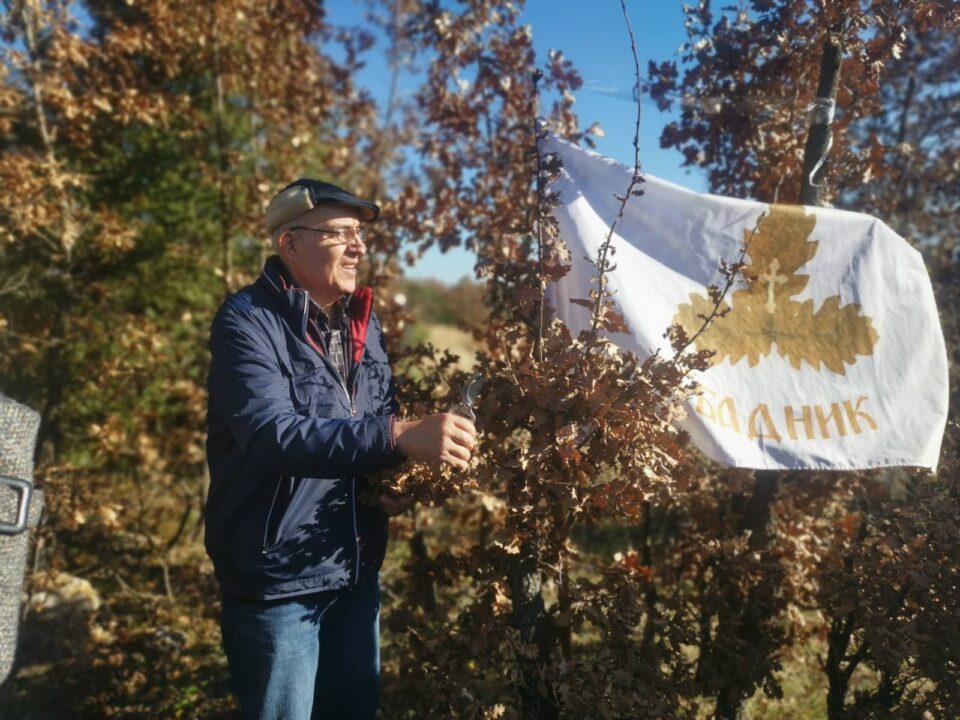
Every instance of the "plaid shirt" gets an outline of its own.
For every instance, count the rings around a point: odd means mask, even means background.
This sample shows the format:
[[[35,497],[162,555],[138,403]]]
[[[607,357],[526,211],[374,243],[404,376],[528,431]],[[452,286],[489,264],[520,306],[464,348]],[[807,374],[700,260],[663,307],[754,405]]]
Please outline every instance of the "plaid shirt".
[[[332,305],[330,316],[313,300],[309,299],[307,327],[308,340],[330,360],[343,382],[344,387],[348,386],[349,377],[352,369],[351,337],[348,310],[349,295],[343,297]],[[288,286],[297,287],[296,283],[282,262],[278,263],[281,278]]]
[[[352,368],[351,363],[352,357],[350,351],[351,343],[349,319],[347,313],[347,304],[348,298],[344,297],[333,304],[329,315],[311,299],[308,314],[307,331],[315,342],[320,346],[339,374],[346,388]]]

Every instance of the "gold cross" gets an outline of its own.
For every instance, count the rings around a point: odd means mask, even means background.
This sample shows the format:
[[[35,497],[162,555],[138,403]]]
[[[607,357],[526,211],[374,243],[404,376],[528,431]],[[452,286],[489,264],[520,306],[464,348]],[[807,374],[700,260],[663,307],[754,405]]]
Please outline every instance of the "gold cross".
[[[780,268],[780,264],[778,259],[774,258],[769,265],[770,273],[759,274],[758,279],[769,283],[767,290],[767,301],[765,306],[769,313],[773,313],[776,307],[774,300],[774,292],[776,284],[783,284],[787,282],[789,278],[785,275],[778,275],[777,272]]]

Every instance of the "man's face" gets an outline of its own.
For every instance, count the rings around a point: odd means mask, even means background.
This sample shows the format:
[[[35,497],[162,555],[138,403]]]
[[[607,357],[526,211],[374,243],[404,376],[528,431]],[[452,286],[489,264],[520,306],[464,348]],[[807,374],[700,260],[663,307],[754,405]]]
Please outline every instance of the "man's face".
[[[322,205],[301,215],[289,223],[289,227],[279,238],[280,257],[298,284],[308,291],[313,300],[325,308],[356,288],[358,265],[367,249],[356,236],[361,224],[355,211],[346,206]],[[336,236],[335,231],[342,231],[346,235]]]

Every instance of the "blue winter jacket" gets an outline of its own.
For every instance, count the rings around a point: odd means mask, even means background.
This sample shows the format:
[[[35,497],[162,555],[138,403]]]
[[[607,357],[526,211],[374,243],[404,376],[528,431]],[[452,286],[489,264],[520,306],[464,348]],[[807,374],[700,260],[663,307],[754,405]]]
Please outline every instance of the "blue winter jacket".
[[[308,299],[306,291],[286,284],[278,257],[271,257],[258,280],[228,298],[216,314],[211,331],[207,452],[211,483],[205,510],[205,543],[224,595],[265,600],[348,586],[379,569],[387,544],[387,515],[362,501],[363,475],[398,465],[403,458],[391,442],[391,415],[397,412],[392,375],[378,319],[372,312],[372,290],[359,287],[349,298],[353,359],[351,376],[342,381],[331,362],[308,342],[306,332]]]

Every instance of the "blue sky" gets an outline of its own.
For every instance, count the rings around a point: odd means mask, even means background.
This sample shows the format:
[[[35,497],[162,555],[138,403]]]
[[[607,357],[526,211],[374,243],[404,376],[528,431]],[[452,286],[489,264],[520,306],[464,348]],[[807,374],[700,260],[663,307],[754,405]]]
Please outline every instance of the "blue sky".
[[[577,93],[575,108],[583,128],[598,121],[607,137],[597,139],[597,151],[632,166],[635,107],[631,99],[634,76],[633,60],[619,0],[528,0],[520,20],[531,25],[538,58],[545,58],[549,49],[561,49],[583,76],[586,85]],[[626,0],[637,43],[643,79],[648,60],[662,61],[674,57],[679,47],[686,39],[681,2],[674,0]],[[645,172],[698,191],[706,190],[703,173],[680,168],[682,156],[675,150],[660,150],[659,139],[663,127],[671,118],[649,102],[644,102],[640,136],[642,165]],[[431,277],[450,282],[473,273],[474,255],[462,250],[454,250],[445,254],[431,251],[414,267],[406,271],[410,277]],[[385,62],[378,62],[379,50],[375,49],[359,81],[379,99],[385,98],[388,84]],[[328,19],[335,24],[360,24],[364,10],[361,3],[338,0],[328,4]],[[406,78],[408,87],[415,85],[415,78]]]

